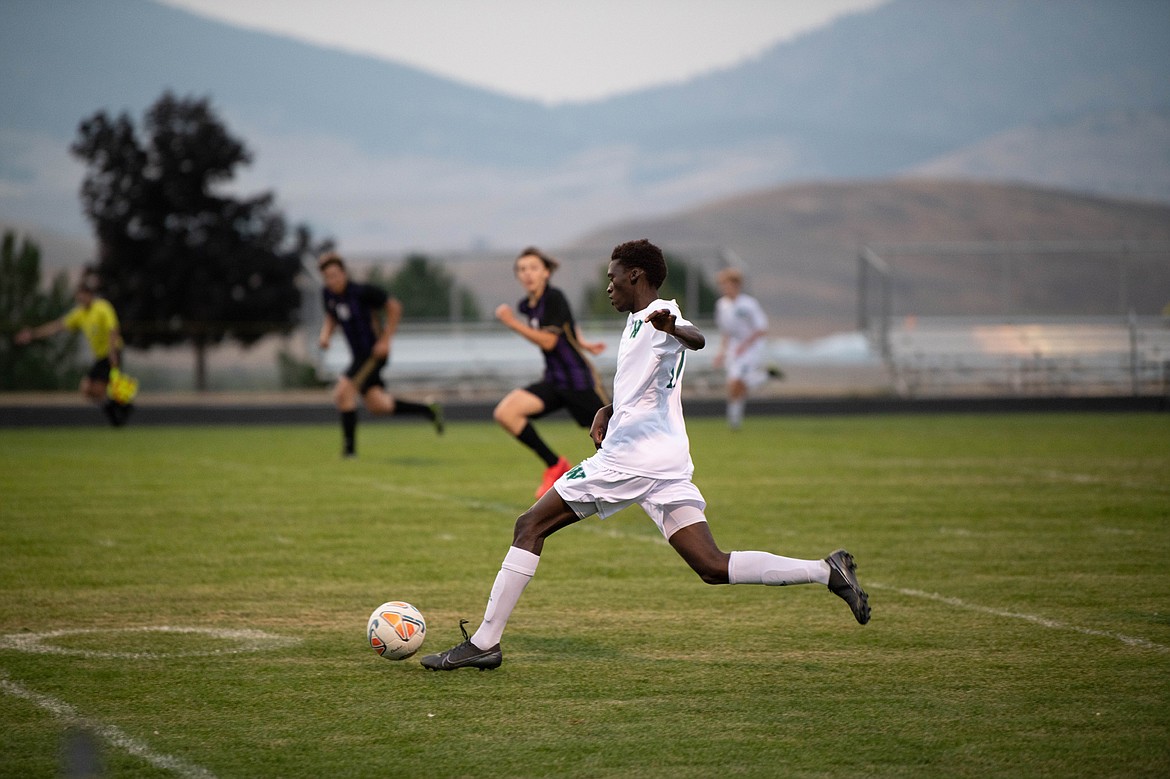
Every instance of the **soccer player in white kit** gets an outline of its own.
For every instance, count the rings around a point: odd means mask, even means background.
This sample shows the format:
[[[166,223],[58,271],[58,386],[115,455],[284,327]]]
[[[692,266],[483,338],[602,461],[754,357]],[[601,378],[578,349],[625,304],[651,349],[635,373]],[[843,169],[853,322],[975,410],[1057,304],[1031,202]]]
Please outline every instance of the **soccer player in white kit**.
[[[870,615],[867,596],[857,582],[853,557],[841,549],[820,560],[793,559],[759,551],[722,552],[714,540],[705,517],[705,499],[691,480],[693,469],[681,403],[681,387],[687,351],[704,348],[706,336],[682,316],[676,303],[658,298],[658,290],[667,275],[662,251],[645,239],[617,245],[608,266],[608,293],[613,307],[629,314],[619,347],[612,404],[599,409],[589,432],[598,452],[567,472],[515,522],[513,541],[493,584],[481,625],[470,637],[460,622],[465,641],[446,651],[422,657],[421,664],[432,671],[465,668],[494,669],[502,663],[501,639],[507,621],[536,570],[545,537],[595,513],[602,520],[635,503],[652,519],[674,549],[706,583],[782,585],[820,583],[847,602],[859,624],[867,623]]]
[[[738,430],[742,425],[749,390],[762,384],[767,378],[767,374],[760,366],[763,356],[768,320],[757,299],[742,292],[743,274],[736,268],[725,268],[716,276],[723,295],[716,301],[715,321],[721,336],[720,349],[715,359],[715,365],[725,367],[727,380],[727,422],[731,429]]]

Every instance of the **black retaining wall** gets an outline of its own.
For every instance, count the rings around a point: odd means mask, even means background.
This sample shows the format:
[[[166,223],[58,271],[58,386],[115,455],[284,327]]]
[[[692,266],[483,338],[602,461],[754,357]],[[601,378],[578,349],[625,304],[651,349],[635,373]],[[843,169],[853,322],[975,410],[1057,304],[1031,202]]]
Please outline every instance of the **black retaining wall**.
[[[749,415],[836,415],[937,413],[1134,412],[1165,412],[1170,410],[1170,398],[1162,396],[1093,396],[1089,397],[865,398],[796,398],[751,400]],[[171,404],[157,403],[137,407],[130,421],[131,426],[190,425],[308,424],[337,422],[337,412],[327,403],[275,403],[267,405],[247,404],[178,402]],[[80,426],[106,426],[105,416],[95,407],[87,405],[79,398],[76,407],[56,404],[7,403],[0,395],[0,428]],[[444,405],[448,421],[491,421],[494,403],[458,402]],[[722,399],[694,399],[683,403],[689,417],[722,416],[725,408]],[[563,411],[549,418],[568,418]]]

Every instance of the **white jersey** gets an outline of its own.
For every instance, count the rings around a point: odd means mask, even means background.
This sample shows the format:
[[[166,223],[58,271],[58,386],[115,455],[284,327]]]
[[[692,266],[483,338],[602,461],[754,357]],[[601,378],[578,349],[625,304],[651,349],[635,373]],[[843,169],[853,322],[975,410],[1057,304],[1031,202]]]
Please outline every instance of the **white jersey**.
[[[756,387],[766,381],[767,375],[760,367],[765,351],[765,340],[759,337],[744,348],[744,345],[753,334],[767,329],[767,318],[757,300],[745,294],[739,294],[733,299],[724,296],[717,300],[715,313],[716,323],[724,340],[724,364],[728,380],[740,380],[750,387]]]
[[[600,466],[617,472],[663,479],[690,479],[693,471],[681,402],[681,386],[687,349],[678,340],[644,321],[649,312],[666,308],[676,316],[676,326],[690,326],[690,322],[682,318],[677,302],[658,299],[642,310],[629,315],[618,350],[613,392],[613,413],[601,449],[590,460]]]
[[[715,320],[720,333],[726,338],[729,351],[733,351],[756,332],[766,331],[768,326],[767,318],[757,299],[745,294],[739,294],[735,298],[721,297],[716,301]]]

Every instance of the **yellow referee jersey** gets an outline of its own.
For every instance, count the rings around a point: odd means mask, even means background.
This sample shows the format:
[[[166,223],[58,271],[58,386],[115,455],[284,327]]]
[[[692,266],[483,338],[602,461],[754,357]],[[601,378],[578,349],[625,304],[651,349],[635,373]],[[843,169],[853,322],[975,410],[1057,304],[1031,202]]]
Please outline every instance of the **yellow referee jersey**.
[[[111,332],[118,328],[118,319],[113,306],[105,299],[95,298],[88,307],[77,306],[64,317],[63,323],[66,328],[76,331],[80,330],[85,334],[95,358],[100,360],[109,356]],[[114,347],[120,349],[122,345],[120,338]]]

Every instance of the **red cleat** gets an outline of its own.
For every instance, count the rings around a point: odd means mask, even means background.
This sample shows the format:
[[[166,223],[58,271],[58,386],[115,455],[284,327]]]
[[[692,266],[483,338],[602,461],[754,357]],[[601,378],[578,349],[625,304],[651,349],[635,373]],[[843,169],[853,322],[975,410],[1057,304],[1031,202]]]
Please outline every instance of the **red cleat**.
[[[556,463],[545,470],[542,483],[535,493],[536,498],[542,497],[553,485],[556,480],[571,469],[571,463],[565,458],[561,456]]]

